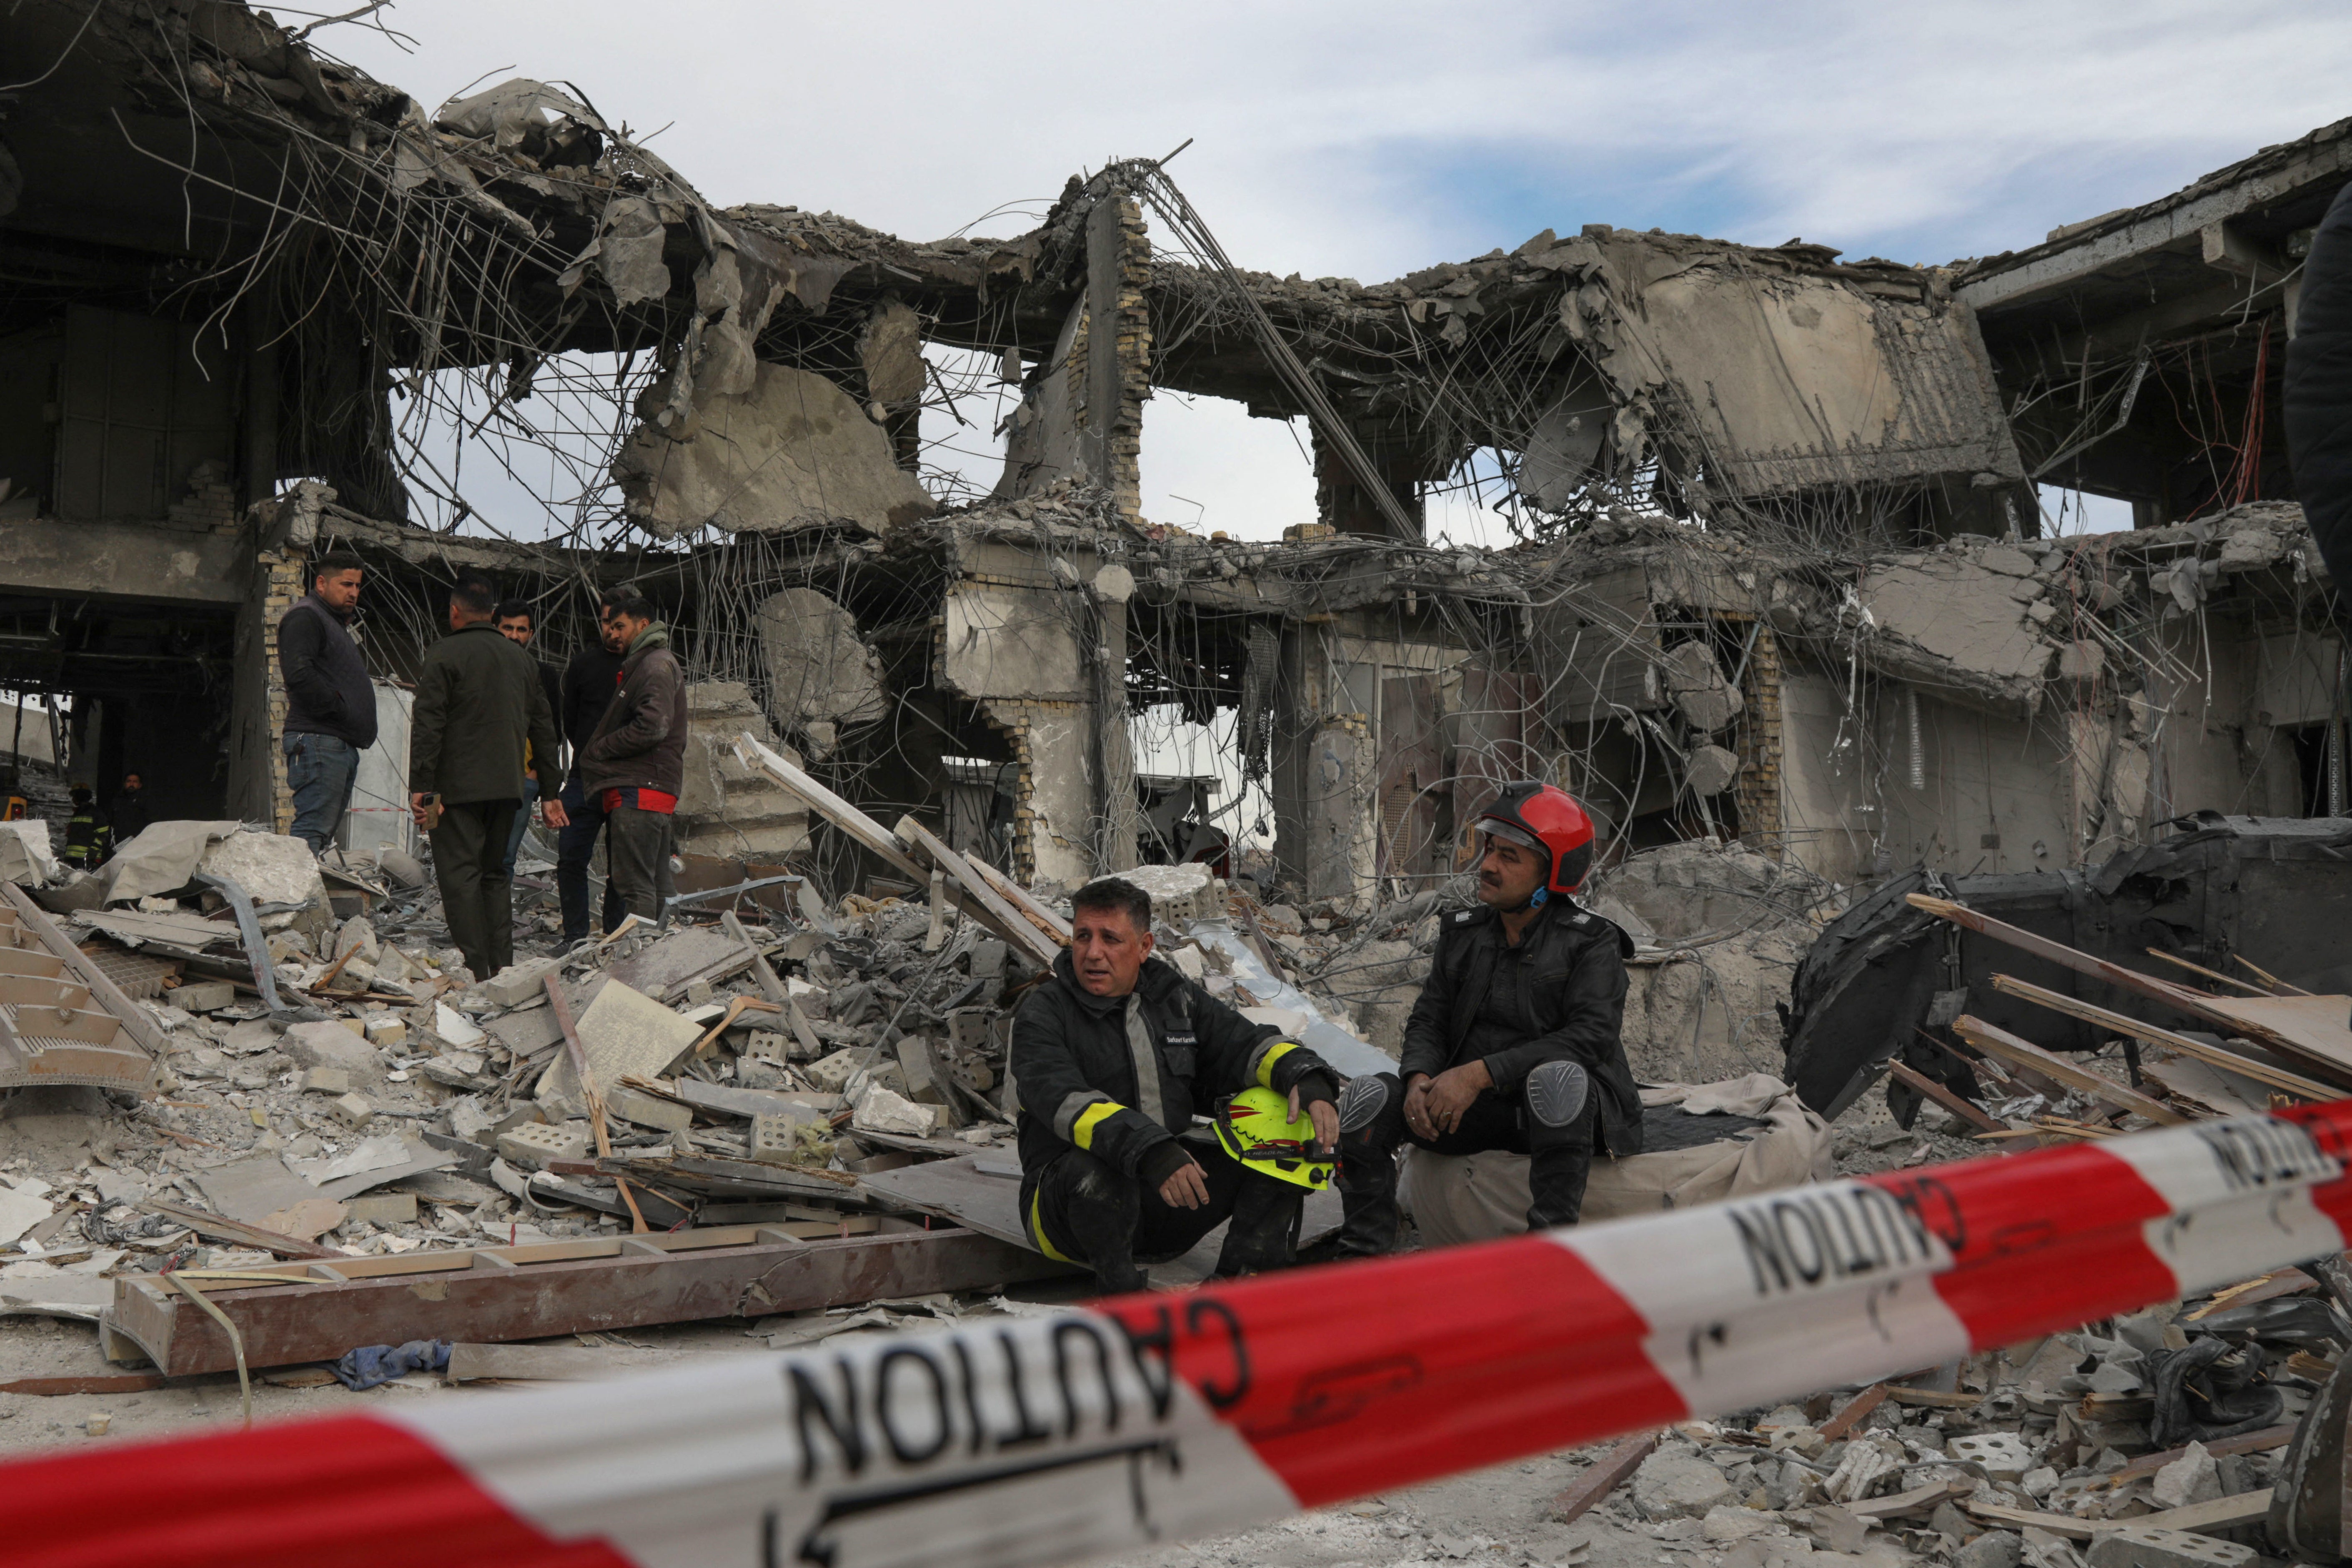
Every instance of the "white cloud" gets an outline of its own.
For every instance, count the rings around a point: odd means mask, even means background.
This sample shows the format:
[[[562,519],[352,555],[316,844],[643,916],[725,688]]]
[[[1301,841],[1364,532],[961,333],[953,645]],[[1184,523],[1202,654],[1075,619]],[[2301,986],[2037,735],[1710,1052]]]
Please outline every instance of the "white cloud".
[[[1845,249],[1929,263],[2035,244],[2050,227],[2159,196],[2204,172],[2339,116],[2352,13],[2328,0],[2245,0],[2225,8],[2189,0],[1979,0],[1951,6],[1892,6],[1855,0],[1745,7],[1677,0],[1635,7],[1599,0],[1255,5],[1208,0],[1180,11],[1013,0],[994,5],[818,6],[704,0],[656,12],[617,0],[577,0],[564,7],[404,0],[386,16],[420,41],[413,56],[358,26],[331,28],[318,39],[432,106],[478,79],[521,75],[575,81],[605,114],[635,129],[714,202],[765,201],[832,210],[918,239],[947,235],[1008,202],[1039,213],[1070,174],[1116,155],[1155,155],[1196,138],[1171,171],[1243,266],[1372,280],[1589,222],[1697,230],[1768,245],[1797,234]],[[1151,405],[1144,459],[1147,515],[1262,538],[1311,514],[1311,482],[1284,427],[1205,399],[1186,407],[1164,395]],[[957,430],[958,465],[992,483],[992,441]],[[1433,509],[1461,540],[1493,518],[1456,497]],[[1017,234],[1032,220],[1013,211],[980,224],[978,233]]]

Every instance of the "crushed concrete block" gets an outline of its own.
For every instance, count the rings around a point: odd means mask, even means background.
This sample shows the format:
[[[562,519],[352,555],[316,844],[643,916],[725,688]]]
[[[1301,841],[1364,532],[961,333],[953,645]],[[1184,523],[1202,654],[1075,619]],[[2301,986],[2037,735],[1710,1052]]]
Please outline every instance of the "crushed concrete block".
[[[818,1090],[839,1093],[844,1090],[851,1076],[858,1070],[860,1051],[854,1049],[842,1049],[810,1063],[803,1070],[804,1075]]]
[[[338,1096],[352,1092],[353,1087],[352,1075],[344,1069],[329,1067],[315,1067],[306,1069],[300,1086],[302,1091]]]
[[[354,1084],[372,1081],[382,1067],[377,1052],[359,1035],[337,1021],[297,1024],[287,1030],[278,1047],[298,1066],[339,1068],[350,1074]]]
[[[2251,1547],[2204,1534],[2136,1524],[2128,1524],[2095,1534],[2086,1554],[2092,1568],[2247,1568],[2259,1554]]]
[[[1739,691],[1727,681],[1710,643],[1694,640],[1667,651],[1663,659],[1663,674],[1667,691],[1678,710],[1694,729],[1708,734],[1724,728],[1742,711],[1743,700]]]
[[[798,1118],[789,1115],[759,1115],[752,1119],[747,1137],[748,1158],[754,1163],[775,1164],[790,1164],[796,1147],[795,1127],[808,1124],[814,1118]]]
[[[236,990],[231,982],[221,980],[185,984],[168,992],[166,995],[172,1005],[193,1014],[213,1012],[236,1005]]]
[[[1956,1462],[1979,1466],[1988,1479],[1996,1481],[2019,1481],[2036,1462],[2032,1449],[2018,1434],[2005,1432],[1990,1432],[1950,1438],[1946,1450]]]
[[[1664,1446],[1642,1463],[1632,1479],[1632,1491],[1635,1506],[1649,1519],[1676,1518],[1704,1519],[1710,1510],[1735,1502],[1734,1489],[1723,1472],[1689,1447]]]
[[[498,1006],[512,1008],[544,996],[544,980],[548,975],[560,973],[564,963],[560,956],[522,961],[510,964],[479,984],[478,989],[486,999]],[[469,1044],[474,1042],[451,1040],[451,1044]]]
[[[363,916],[353,916],[338,930],[329,955],[329,962],[341,958],[346,952],[356,952],[356,962],[373,966],[382,953],[381,944],[371,922]]]
[[[363,1037],[372,1045],[381,1049],[398,1047],[404,1043],[407,1036],[407,1026],[401,1018],[388,1012],[378,1015],[370,1015],[363,1022]]]
[[[1685,781],[1692,795],[1703,798],[1719,795],[1736,781],[1740,766],[1736,753],[1719,745],[1707,744],[1692,748],[1685,759]]]
[[[327,908],[325,885],[315,856],[309,844],[299,838],[239,830],[212,845],[201,857],[200,870],[234,880],[257,903],[310,904],[320,911]]]
[[[305,1240],[310,1240],[345,1223],[350,1211],[345,1204],[321,1196],[301,1199],[283,1208],[263,1215],[257,1222],[261,1228]]]
[[[1774,1531],[1777,1522],[1766,1513],[1745,1507],[1718,1505],[1707,1510],[1703,1520],[1702,1535],[1707,1542],[1722,1545],[1733,1544]]]
[[[1179,927],[1192,920],[1213,918],[1224,913],[1213,874],[1206,865],[1189,863],[1177,865],[1145,865],[1118,873],[1118,878],[1142,889],[1150,899],[1154,921]]]
[[[985,938],[974,944],[970,956],[970,973],[974,978],[1001,979],[1004,973],[1009,951],[1007,944],[1000,939]]]
[[[658,1131],[674,1132],[691,1127],[694,1113],[691,1107],[624,1086],[613,1089],[605,1098],[605,1108],[609,1113],[637,1125]]]
[[[2170,1509],[2217,1499],[2223,1495],[2218,1462],[2201,1443],[2194,1441],[2188,1444],[2181,1458],[2158,1469],[2152,1483],[2152,1496],[2158,1508]]]
[[[488,1146],[495,1142],[497,1120],[480,1098],[469,1095],[453,1102],[448,1110],[453,1136],[469,1142]]]
[[[361,1222],[377,1226],[415,1223],[418,1219],[417,1199],[414,1193],[379,1193],[361,1195],[346,1200],[347,1223]]]
[[[528,1121],[499,1132],[495,1142],[499,1155],[513,1164],[540,1170],[554,1160],[579,1160],[584,1158],[593,1142],[593,1130],[585,1121],[572,1121],[560,1123]]]
[[[938,1062],[930,1042],[921,1036],[904,1036],[896,1044],[896,1053],[906,1085],[906,1097],[919,1104],[940,1106],[948,1103],[948,1091],[942,1069]]]
[[[874,534],[930,514],[937,505],[913,475],[898,467],[887,435],[838,384],[813,372],[761,362],[749,388],[740,393],[697,393],[694,420],[666,427],[645,423],[628,438],[612,466],[631,518],[661,539],[710,526],[770,533],[851,521]]]
[[[771,716],[779,726],[803,731],[813,721],[834,725],[870,723],[885,716],[887,699],[882,665],[877,656],[861,640],[854,614],[814,588],[794,588],[772,595],[760,605],[756,625],[767,673]]]
[[[938,1112],[934,1107],[919,1105],[877,1082],[868,1086],[857,1101],[851,1121],[852,1130],[920,1138],[930,1136],[937,1125]]]
[[[364,1126],[374,1115],[374,1108],[365,1097],[356,1092],[348,1092],[330,1101],[328,1110],[336,1120],[355,1130]]]

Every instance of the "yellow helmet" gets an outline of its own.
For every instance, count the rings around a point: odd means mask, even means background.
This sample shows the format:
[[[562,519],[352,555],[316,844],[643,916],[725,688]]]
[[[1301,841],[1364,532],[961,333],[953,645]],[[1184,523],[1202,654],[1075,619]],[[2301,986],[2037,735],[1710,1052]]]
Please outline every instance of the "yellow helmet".
[[[1251,1168],[1314,1191],[1330,1185],[1336,1163],[1328,1152],[1320,1154],[1311,1121],[1303,1112],[1297,1121],[1290,1120],[1288,1096],[1265,1088],[1250,1088],[1219,1103],[1214,1121],[1215,1132],[1224,1151]]]

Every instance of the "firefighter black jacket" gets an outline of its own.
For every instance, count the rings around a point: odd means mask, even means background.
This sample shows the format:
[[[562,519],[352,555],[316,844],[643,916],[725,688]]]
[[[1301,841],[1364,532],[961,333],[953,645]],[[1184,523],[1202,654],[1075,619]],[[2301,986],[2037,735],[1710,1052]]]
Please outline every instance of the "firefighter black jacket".
[[[1066,951],[1016,1009],[1009,1059],[1019,1103],[1018,1144],[1024,1171],[1034,1173],[1071,1147],[1087,1150],[1127,1175],[1137,1176],[1151,1150],[1191,1128],[1194,1113],[1209,1114],[1217,1101],[1245,1088],[1265,1087],[1286,1094],[1295,1084],[1302,1089],[1302,1104],[1335,1094],[1337,1075],[1312,1052],[1269,1026],[1254,1024],[1158,958],[1147,959],[1129,997],[1098,997],[1084,990]]]

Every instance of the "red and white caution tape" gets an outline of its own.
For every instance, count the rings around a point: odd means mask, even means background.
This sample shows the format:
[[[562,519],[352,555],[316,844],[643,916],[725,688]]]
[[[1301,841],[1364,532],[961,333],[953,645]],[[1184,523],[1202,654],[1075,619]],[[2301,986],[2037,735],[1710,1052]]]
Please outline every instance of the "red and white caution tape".
[[[874,1338],[761,1360],[734,1358],[622,1381],[77,1452],[0,1467],[6,1561],[16,1568],[312,1568],[316,1565],[535,1568],[1046,1567],[1264,1521],[1304,1509],[1621,1433],[1864,1382],[2206,1289],[2345,1247],[2352,1228],[2352,1101],[1763,1195],[1682,1212],[1374,1262],[1305,1270],[927,1335]]]

